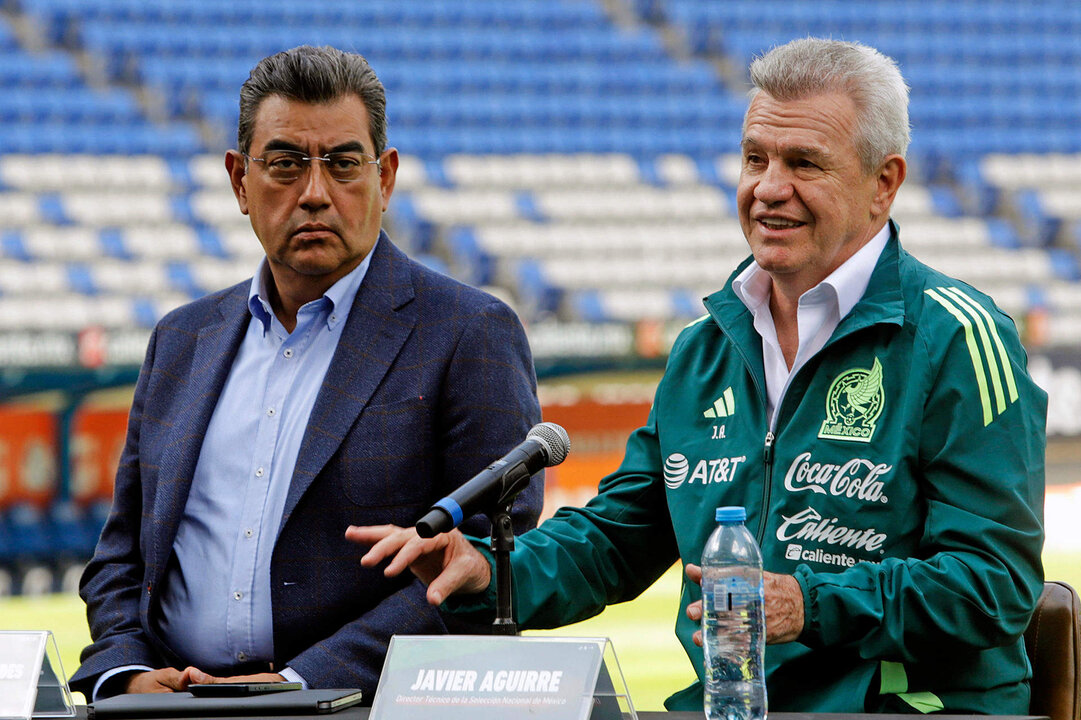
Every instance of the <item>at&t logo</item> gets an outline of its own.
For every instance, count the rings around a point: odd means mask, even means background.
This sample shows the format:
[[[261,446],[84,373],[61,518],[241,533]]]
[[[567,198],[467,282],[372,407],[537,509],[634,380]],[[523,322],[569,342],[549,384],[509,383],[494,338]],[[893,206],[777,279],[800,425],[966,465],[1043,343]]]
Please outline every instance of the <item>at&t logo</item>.
[[[666,486],[671,489],[675,489],[681,486],[686,479],[689,471],[689,461],[683,454],[677,453],[673,453],[665,460],[664,469],[664,475]]]
[[[692,470],[688,459],[682,453],[673,453],[665,460],[664,469],[664,475],[666,486],[673,490],[680,487],[685,481],[688,486],[696,484],[705,485],[720,483],[731,483],[734,479],[737,468],[746,460],[746,456],[716,458],[708,460],[703,459],[698,461]]]

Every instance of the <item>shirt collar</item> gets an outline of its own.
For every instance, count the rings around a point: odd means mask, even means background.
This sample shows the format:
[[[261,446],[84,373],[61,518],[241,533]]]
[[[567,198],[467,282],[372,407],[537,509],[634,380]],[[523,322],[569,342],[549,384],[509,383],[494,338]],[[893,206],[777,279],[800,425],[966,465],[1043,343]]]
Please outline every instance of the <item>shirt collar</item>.
[[[340,279],[325,292],[321,298],[304,305],[301,309],[325,306],[327,310],[325,317],[328,328],[332,330],[347,319],[356,295],[367,272],[379,241],[384,234],[381,230],[379,238],[358,266]],[[269,263],[265,255],[261,260],[252,279],[249,290],[248,306],[251,314],[263,324],[264,334],[270,331],[272,318],[272,314],[267,287],[270,277]]]
[[[888,222],[876,235],[833,272],[813,288],[802,294],[801,300],[814,298],[822,294],[828,287],[835,294],[840,318],[844,318],[855,306],[864,293],[879,257],[890,236],[890,227]],[[753,314],[769,302],[771,289],[771,277],[753,260],[732,282],[732,289],[736,295]]]

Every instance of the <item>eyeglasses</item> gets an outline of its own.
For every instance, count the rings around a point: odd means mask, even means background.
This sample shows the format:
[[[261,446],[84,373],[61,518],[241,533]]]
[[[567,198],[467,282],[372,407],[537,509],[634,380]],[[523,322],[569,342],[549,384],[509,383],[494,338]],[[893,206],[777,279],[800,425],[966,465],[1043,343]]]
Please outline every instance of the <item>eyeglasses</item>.
[[[299,151],[283,150],[267,151],[263,157],[254,157],[244,153],[244,157],[251,161],[264,164],[268,174],[272,180],[284,184],[291,183],[301,178],[307,172],[313,161],[321,161],[333,179],[342,183],[354,182],[360,179],[366,165],[380,166],[380,160],[366,153],[354,152],[337,152],[317,157],[310,157]]]

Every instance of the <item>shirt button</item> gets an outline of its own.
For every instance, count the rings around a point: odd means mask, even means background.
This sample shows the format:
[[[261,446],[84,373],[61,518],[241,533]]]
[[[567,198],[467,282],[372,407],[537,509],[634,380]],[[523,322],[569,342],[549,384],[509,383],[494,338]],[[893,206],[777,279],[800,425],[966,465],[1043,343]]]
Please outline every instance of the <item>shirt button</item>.
[[[264,474],[264,469],[260,466],[255,472],[256,477],[262,477]]]
[[[293,357],[294,352],[292,348],[288,348],[283,351],[283,353],[284,357],[289,358]]]
[[[337,321],[337,316],[333,314],[329,317],[330,321],[335,322]]]
[[[253,536],[253,530],[250,528],[246,529],[245,529],[244,533],[245,537],[249,538]]]
[[[247,660],[247,656],[246,653],[242,652],[238,652],[236,656],[237,660],[241,662],[245,662]]]
[[[234,591],[233,595],[234,599],[238,601],[242,600],[243,596],[243,593],[239,591]]]
[[[272,407],[267,409],[266,413],[267,415],[272,417],[274,416],[276,412],[275,408]]]

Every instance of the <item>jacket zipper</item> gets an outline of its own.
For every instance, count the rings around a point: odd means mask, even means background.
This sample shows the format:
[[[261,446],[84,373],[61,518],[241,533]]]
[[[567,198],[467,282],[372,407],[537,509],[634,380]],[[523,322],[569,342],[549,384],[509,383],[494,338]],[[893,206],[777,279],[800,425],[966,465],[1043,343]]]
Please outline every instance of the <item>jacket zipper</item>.
[[[774,446],[775,435],[772,430],[768,430],[765,437],[764,446],[764,484],[762,510],[758,530],[756,534],[756,540],[761,547],[764,536],[770,504],[772,481]]]

